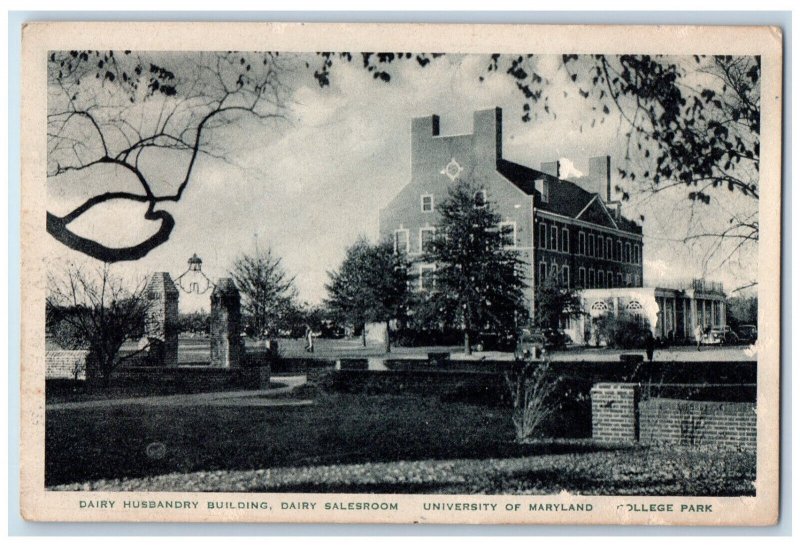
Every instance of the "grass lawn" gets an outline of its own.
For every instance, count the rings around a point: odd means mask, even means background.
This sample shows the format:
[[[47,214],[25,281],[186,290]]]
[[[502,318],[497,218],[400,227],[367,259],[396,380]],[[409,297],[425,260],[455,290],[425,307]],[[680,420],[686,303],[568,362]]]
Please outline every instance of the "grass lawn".
[[[93,410],[48,410],[46,417],[46,486],[70,484],[66,488],[160,490],[353,492],[542,493],[566,490],[587,493],[738,495],[752,494],[755,469],[754,455],[691,449],[601,449],[588,441],[535,443],[523,446],[514,443],[508,408],[442,402],[435,397],[336,394],[320,396],[314,405],[301,407],[141,406],[133,405]],[[161,442],[167,447],[162,458],[148,457],[147,446]]]

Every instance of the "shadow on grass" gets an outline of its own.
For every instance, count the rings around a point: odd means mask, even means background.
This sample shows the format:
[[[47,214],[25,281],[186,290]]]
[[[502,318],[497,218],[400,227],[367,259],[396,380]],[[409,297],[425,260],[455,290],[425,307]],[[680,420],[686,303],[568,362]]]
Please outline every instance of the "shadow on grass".
[[[49,410],[46,415],[45,466],[45,484],[52,485],[107,479],[136,478],[172,473],[201,471],[265,469],[270,468],[421,460],[511,458],[537,455],[593,452],[607,449],[594,446],[590,440],[525,444],[515,444],[509,408],[440,402],[436,397],[340,394],[321,398],[314,405],[299,407],[146,406],[140,405],[121,405],[103,409]],[[148,450],[155,442],[164,445],[164,451]],[[164,453],[163,459],[153,459],[151,453]]]

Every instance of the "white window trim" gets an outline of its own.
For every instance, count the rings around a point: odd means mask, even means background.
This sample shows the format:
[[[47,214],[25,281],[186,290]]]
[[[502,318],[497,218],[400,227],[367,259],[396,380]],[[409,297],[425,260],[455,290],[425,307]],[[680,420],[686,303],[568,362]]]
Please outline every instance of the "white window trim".
[[[576,254],[581,255],[586,255],[586,235],[584,231],[580,229],[579,234],[578,249]]]
[[[618,239],[616,242],[616,249],[617,253],[614,259],[618,262],[623,262],[623,248],[622,241]]]
[[[613,251],[614,251],[612,238],[610,236],[606,236],[606,257],[609,261],[614,259]]]
[[[558,226],[554,224],[550,228],[550,247],[552,251],[558,252],[560,251],[559,244],[558,230]],[[555,238],[552,236],[555,235]]]
[[[569,227],[562,227],[561,232],[561,251],[566,253],[570,253],[569,232]]]
[[[587,256],[594,257],[595,255],[595,238],[594,234],[588,234],[587,241]]]
[[[396,253],[398,252],[397,243],[398,241],[397,234],[403,231],[406,235],[406,246],[405,253],[410,254],[410,229],[401,228],[394,230],[394,252]]]
[[[595,272],[594,268],[589,268],[587,278],[587,282],[588,288],[596,288]]]
[[[513,239],[512,238],[513,243],[510,245],[504,245],[504,248],[517,248],[517,225],[515,221],[503,221],[498,224],[499,229],[502,236],[503,228],[505,226],[511,226],[512,228],[511,232]]]
[[[547,250],[547,246],[549,235],[548,230],[548,226],[546,222],[539,222],[539,230],[538,228],[539,235],[538,248]],[[544,243],[544,245],[541,244]]]
[[[578,268],[578,283],[582,284],[581,285],[581,288],[586,288],[587,281],[586,272],[586,268],[582,266]]]
[[[614,275],[612,271],[607,269],[606,273],[607,283],[607,287],[610,288],[614,288]]]
[[[633,258],[631,254],[631,244],[632,243],[628,242],[625,245],[625,257],[623,258],[627,259],[623,262],[630,263],[631,263]]]
[[[423,239],[422,237],[423,231],[429,231],[433,232],[433,237],[437,236],[436,235],[436,228],[431,226],[420,227],[418,234],[418,244],[419,254],[424,254],[423,243]]]
[[[562,265],[561,275],[566,287],[569,287],[571,279],[570,278],[570,269],[569,265],[564,265],[563,267]]]
[[[425,289],[423,285],[423,277],[425,271],[436,272],[436,264],[419,264],[419,290],[428,292],[428,289]],[[432,292],[436,287],[436,280],[434,275],[433,282],[432,280],[433,285],[430,291]]]
[[[420,198],[420,202],[421,212],[426,213],[432,213],[434,210],[435,205],[434,204],[434,198],[433,194],[421,194]],[[426,198],[430,198],[431,208],[430,210],[425,210],[424,207],[424,199]]]
[[[547,266],[547,264],[545,260],[541,260],[539,263],[539,279],[540,277],[539,283],[542,284],[546,280],[548,271]],[[544,274],[542,271],[542,267],[544,267]]]

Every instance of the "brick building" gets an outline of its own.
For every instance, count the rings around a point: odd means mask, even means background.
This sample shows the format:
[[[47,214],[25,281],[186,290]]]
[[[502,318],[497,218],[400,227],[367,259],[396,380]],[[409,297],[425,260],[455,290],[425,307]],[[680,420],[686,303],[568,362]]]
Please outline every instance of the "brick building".
[[[412,179],[380,214],[380,237],[392,239],[397,250],[408,253],[412,260],[421,256],[426,243],[436,234],[437,216],[436,207],[448,194],[450,188],[461,181],[469,181],[479,189],[475,195],[477,205],[489,201],[502,219],[501,224],[508,232],[510,246],[517,250],[526,266],[527,298],[532,303],[536,285],[549,276],[557,276],[571,288],[642,287],[642,227],[620,215],[620,203],[611,201],[610,157],[590,159],[590,173],[573,181],[558,179],[559,162],[546,163],[538,170],[505,160],[502,155],[502,112],[500,108],[475,112],[473,133],[464,135],[441,135],[438,115],[414,119],[412,123]],[[430,289],[436,265],[416,260],[414,266],[420,290]]]
[[[466,180],[476,187],[476,207],[488,201],[501,218],[500,227],[508,231],[508,245],[517,251],[524,265],[527,285],[525,296],[532,312],[536,286],[553,275],[570,288],[583,289],[585,312],[595,305],[593,319],[602,311],[620,311],[613,304],[620,295],[630,293],[627,301],[643,302],[640,308],[632,304],[631,311],[646,310],[655,334],[676,333],[679,320],[682,333],[692,330],[683,324],[709,319],[712,326],[724,325],[724,297],[720,307],[718,294],[713,295],[714,312],[701,316],[694,311],[707,309],[690,303],[685,313],[681,299],[694,298],[677,289],[644,289],[642,228],[621,214],[621,202],[612,199],[610,156],[590,158],[585,174],[567,179],[559,161],[547,162],[535,169],[503,159],[502,109],[494,108],[474,112],[472,134],[443,135],[437,115],[412,119],[411,180],[380,213],[380,237],[394,241],[395,251],[409,254],[418,290],[431,290],[434,286],[436,265],[423,261],[424,246],[437,234],[437,208],[454,184]],[[591,339],[592,320],[580,320],[564,325],[576,343]],[[606,307],[601,311],[601,299]]]

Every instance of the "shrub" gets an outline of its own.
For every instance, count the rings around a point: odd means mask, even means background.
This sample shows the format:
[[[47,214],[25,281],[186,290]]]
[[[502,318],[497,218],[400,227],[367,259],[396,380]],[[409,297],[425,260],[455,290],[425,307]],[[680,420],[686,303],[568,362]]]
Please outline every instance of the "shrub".
[[[618,316],[606,315],[599,320],[597,326],[599,336],[606,340],[608,346],[613,348],[626,349],[643,348],[645,343],[646,336],[650,328],[647,320],[639,316],[623,313]]]
[[[516,438],[518,442],[532,437],[541,427],[544,423],[559,407],[559,403],[554,394],[559,381],[551,372],[549,361],[518,361],[511,370],[505,374],[506,381],[510,390],[513,407],[512,419],[515,428]]]

